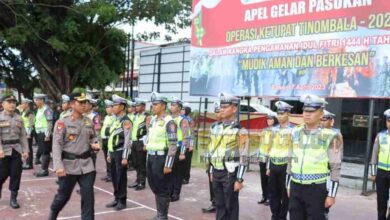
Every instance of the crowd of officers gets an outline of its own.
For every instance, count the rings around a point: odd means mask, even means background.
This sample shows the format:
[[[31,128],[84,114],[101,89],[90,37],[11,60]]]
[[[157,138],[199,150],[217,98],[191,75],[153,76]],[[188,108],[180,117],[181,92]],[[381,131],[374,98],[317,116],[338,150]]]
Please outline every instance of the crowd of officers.
[[[191,107],[176,97],[169,98],[158,93],[151,93],[152,115],[147,114],[145,107],[148,100],[136,99],[131,101],[114,94],[110,100],[104,100],[106,114],[101,124],[100,116],[96,111],[97,100],[80,92],[62,96],[62,112],[53,126],[56,117],[52,109],[45,104],[46,94],[36,94],[33,98],[37,108],[34,112],[29,106],[33,101],[25,98],[21,100],[21,105],[16,109],[16,99],[13,95],[5,96],[1,99],[3,110],[0,114],[0,197],[2,184],[10,176],[11,208],[18,208],[17,195],[19,189],[22,169],[32,169],[33,163],[32,139],[34,136],[38,147],[35,163],[41,165],[36,177],[44,177],[49,175],[50,152],[52,154],[54,170],[58,177],[58,190],[50,207],[49,220],[56,219],[70,198],[77,182],[80,188],[82,219],[94,219],[94,192],[93,188],[96,176],[96,154],[103,149],[107,173],[101,180],[112,182],[114,199],[105,206],[119,211],[126,208],[127,188],[138,190],[145,190],[146,179],[155,197],[157,215],[154,219],[168,219],[169,204],[180,199],[182,184],[188,183],[194,142],[193,120],[189,117]],[[318,220],[327,219],[329,210],[336,202],[343,151],[343,139],[340,131],[333,127],[335,115],[325,110],[326,101],[322,98],[312,95],[304,95],[299,99],[303,104],[303,125],[294,125],[289,119],[292,106],[285,102],[279,101],[275,103],[276,113],[271,111],[267,116],[267,127],[259,132],[259,146],[255,153],[248,151],[249,135],[247,130],[241,126],[236,117],[240,99],[225,93],[221,93],[215,105],[216,122],[210,126],[210,140],[206,155],[207,160],[211,206],[202,210],[206,213],[216,211],[216,220],[239,219],[239,192],[244,186],[244,178],[249,160],[255,159],[259,162],[262,193],[262,197],[258,203],[271,206],[272,220],[287,219],[287,214],[293,220],[309,219]],[[386,219],[388,192],[390,185],[390,134],[390,109],[385,112],[387,130],[379,133],[375,141],[371,163],[372,179],[377,183],[378,220]],[[137,175],[134,183],[127,185],[127,171],[130,164],[135,168]]]

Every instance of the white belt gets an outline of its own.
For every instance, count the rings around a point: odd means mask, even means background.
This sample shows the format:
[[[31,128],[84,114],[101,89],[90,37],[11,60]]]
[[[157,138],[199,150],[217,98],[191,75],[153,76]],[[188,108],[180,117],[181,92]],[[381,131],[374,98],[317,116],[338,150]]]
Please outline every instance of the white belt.
[[[148,155],[160,156],[164,156],[165,155],[165,151],[148,151]]]

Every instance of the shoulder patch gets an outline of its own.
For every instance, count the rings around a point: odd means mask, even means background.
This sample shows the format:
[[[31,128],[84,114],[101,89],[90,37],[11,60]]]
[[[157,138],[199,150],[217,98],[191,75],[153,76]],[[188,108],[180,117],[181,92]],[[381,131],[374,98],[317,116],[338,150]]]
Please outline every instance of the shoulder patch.
[[[57,131],[61,131],[65,126],[64,122],[61,120],[59,120],[55,123],[57,124],[56,127]]]
[[[127,130],[129,130],[131,127],[132,126],[131,121],[127,120],[126,119],[123,123],[123,128]]]
[[[172,120],[167,123],[167,128],[168,132],[172,132],[172,133],[177,131],[177,124]]]

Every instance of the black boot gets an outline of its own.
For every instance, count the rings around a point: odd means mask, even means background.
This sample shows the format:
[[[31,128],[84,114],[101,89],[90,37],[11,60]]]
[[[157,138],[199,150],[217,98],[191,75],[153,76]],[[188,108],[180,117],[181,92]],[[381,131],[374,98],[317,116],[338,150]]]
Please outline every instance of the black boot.
[[[34,163],[36,165],[42,164],[41,163],[40,158],[36,157]]]
[[[156,205],[157,215],[153,218],[149,220],[158,220],[158,215],[160,208],[159,198],[156,194],[155,196],[155,201]]]
[[[20,206],[17,201],[17,197],[18,193],[15,191],[11,191],[11,194],[10,205],[13,209],[17,209],[21,207]]]
[[[169,197],[163,197],[159,196],[158,199],[159,206],[157,211],[158,211],[157,215],[157,219],[160,220],[168,220],[168,214],[170,199]]]
[[[51,210],[50,209],[50,213],[48,219],[49,220],[56,220],[58,216],[59,213],[55,211]]]
[[[28,164],[23,164],[22,169],[25,170],[33,169],[33,167]]]
[[[116,200],[115,200],[111,202],[107,204],[106,203],[106,208],[113,208],[117,206],[118,205],[118,201]]]
[[[207,208],[202,208],[202,212],[205,213],[215,213],[216,211],[216,209],[214,205],[213,204],[211,205]]]
[[[138,182],[134,182],[134,183],[128,185],[128,188],[135,188],[139,185]]]
[[[118,202],[118,203],[115,207],[114,209],[117,211],[120,211],[127,208],[127,206],[126,201],[124,202]]]
[[[145,184],[140,183],[136,188],[135,186],[135,190],[138,191],[146,189],[145,188]]]
[[[41,171],[40,171],[36,173],[36,177],[45,177],[49,175],[48,169],[50,161],[50,155],[46,155],[46,154],[41,156]]]
[[[267,202],[269,200],[265,197],[262,198],[262,199],[258,201],[258,204],[263,204]]]
[[[36,173],[35,174],[36,177],[45,177],[49,175],[48,170],[42,170]]]

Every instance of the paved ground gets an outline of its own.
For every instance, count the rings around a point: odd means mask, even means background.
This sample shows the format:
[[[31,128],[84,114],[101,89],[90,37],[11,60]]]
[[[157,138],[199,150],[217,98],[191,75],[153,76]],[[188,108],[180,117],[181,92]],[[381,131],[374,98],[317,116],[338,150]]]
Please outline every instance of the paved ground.
[[[8,181],[3,187],[3,196],[0,202],[0,220],[13,219],[43,220],[47,218],[50,204],[57,189],[55,182],[56,178],[52,172],[48,178],[37,179],[33,175],[33,170],[23,172],[21,188],[19,197],[19,201],[22,207],[18,210],[12,210],[8,205],[9,200]],[[131,189],[128,190],[128,208],[120,212],[116,212],[111,209],[105,208],[105,204],[112,200],[112,184],[100,181],[103,174],[102,155],[99,155],[98,172],[95,188],[95,205],[96,219],[149,219],[155,216],[155,210],[154,197],[149,188],[145,190],[138,192]],[[171,204],[170,211],[171,219],[187,219],[206,220],[215,218],[214,214],[201,214],[201,208],[209,205],[209,195],[206,175],[203,169],[197,168],[193,168],[190,184],[183,186],[183,190],[181,200]],[[375,194],[368,197],[360,196],[360,191],[347,188],[340,188],[336,206],[331,209],[330,219],[375,219],[376,211]],[[260,194],[260,183],[258,171],[247,172],[244,190],[240,194],[240,219],[270,219],[270,214],[269,207],[256,204]],[[80,219],[80,200],[78,195],[74,193],[71,199],[65,208],[60,214],[60,219]],[[129,179],[129,183],[135,180],[135,172],[128,172]]]

